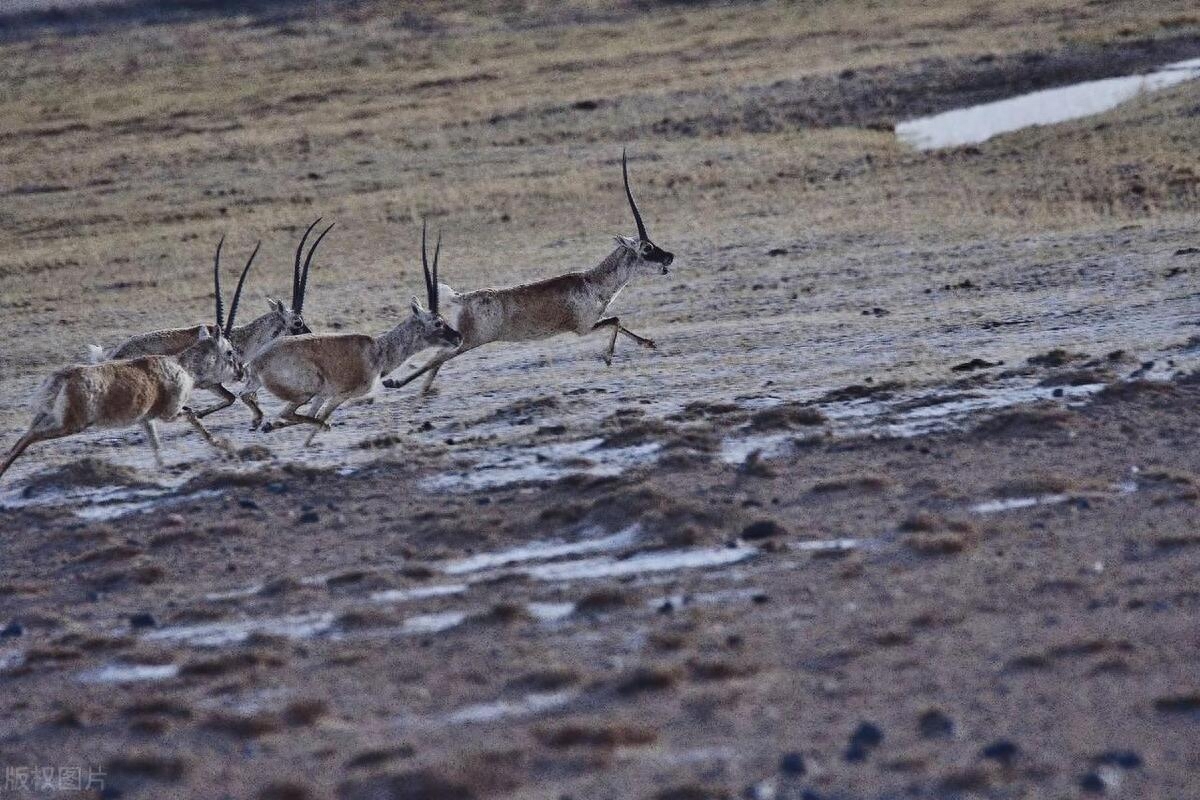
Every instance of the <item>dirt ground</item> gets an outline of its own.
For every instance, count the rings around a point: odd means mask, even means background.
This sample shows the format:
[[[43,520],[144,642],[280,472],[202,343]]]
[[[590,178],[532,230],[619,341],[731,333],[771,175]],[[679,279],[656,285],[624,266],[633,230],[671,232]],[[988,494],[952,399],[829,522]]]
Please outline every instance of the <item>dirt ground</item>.
[[[814,4],[420,3],[194,4],[174,15],[140,2],[119,11],[0,16],[0,321],[0,447],[16,439],[29,418],[25,400],[52,368],[136,332],[206,319],[212,249],[224,232],[229,263],[263,239],[244,314],[285,295],[295,239],[315,216],[338,222],[314,264],[306,315],[314,330],[385,330],[419,290],[419,219],[445,230],[442,277],[459,289],[508,284],[596,264],[633,225],[619,187],[622,146],[652,238],[677,256],[670,275],[630,285],[616,302],[623,323],[659,342],[652,352],[621,342],[611,368],[601,362],[602,337],[483,348],[446,366],[429,397],[408,386],[347,409],[306,449],[307,430],[250,433],[241,408],[209,418],[241,456],[222,459],[181,426],[163,435],[168,468],[157,471],[138,431],[100,431],[30,449],[0,486],[0,797],[293,798],[931,798],[1200,797],[1200,680],[1196,677],[1200,496],[1200,230],[1200,81],[1139,98],[1106,114],[941,152],[918,153],[895,141],[895,122],[1023,91],[1130,73],[1200,55],[1200,18],[1190,3],[1003,3],[980,4]],[[103,771],[103,787],[21,789],[19,777],[44,767]]]

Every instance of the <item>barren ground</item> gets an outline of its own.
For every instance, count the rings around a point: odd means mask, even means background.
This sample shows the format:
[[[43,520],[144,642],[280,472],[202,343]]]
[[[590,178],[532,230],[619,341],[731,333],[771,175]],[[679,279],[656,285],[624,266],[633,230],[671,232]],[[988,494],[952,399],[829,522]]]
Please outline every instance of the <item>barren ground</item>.
[[[348,409],[306,450],[303,430],[251,434],[239,408],[210,418],[242,458],[222,460],[179,427],[163,436],[169,469],[157,472],[137,431],[97,432],[31,449],[0,485],[0,651],[0,765],[104,767],[107,797],[411,798],[1070,797],[1096,790],[1129,797],[1192,797],[1200,750],[1200,681],[1196,680],[1200,387],[1196,380],[1200,95],[1193,81],[1099,116],[940,153],[917,154],[893,140],[895,121],[1043,87],[1133,72],[1200,54],[1200,21],[1190,3],[949,4],[912,9],[848,2],[792,5],[455,4],[433,13],[416,3],[196,9],[168,23],[132,24],[127,14],[4,25],[0,95],[0,439],[14,441],[28,420],[25,399],[53,367],[135,332],[205,319],[211,250],[226,231],[229,263],[263,239],[244,314],[286,291],[295,238],[316,215],[338,223],[314,265],[306,314],[315,330],[386,330],[419,290],[419,218],[444,228],[443,277],[458,288],[508,284],[595,264],[632,225],[620,192],[619,149],[630,146],[632,181],[654,240],[677,255],[672,275],[633,284],[617,300],[623,322],[659,342],[654,352],[620,343],[612,368],[600,362],[601,337],[481,349],[448,365],[426,399],[409,386]]]

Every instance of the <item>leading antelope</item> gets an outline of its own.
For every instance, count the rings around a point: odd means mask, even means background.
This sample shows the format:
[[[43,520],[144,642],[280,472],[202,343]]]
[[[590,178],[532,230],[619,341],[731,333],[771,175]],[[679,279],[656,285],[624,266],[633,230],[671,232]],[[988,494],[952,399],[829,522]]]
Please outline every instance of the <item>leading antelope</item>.
[[[311,232],[321,222],[320,217],[305,230],[296,251],[293,272],[291,306],[287,306],[281,301],[268,297],[269,311],[245,325],[234,328],[233,324],[246,275],[259,248],[255,248],[240,277],[231,305],[228,323],[224,327],[225,334],[242,360],[248,361],[263,351],[282,336],[312,333],[302,318],[310,266],[317,247],[335,225],[329,225],[318,236],[301,264],[305,244]],[[130,358],[143,355],[176,355],[193,344],[202,325],[186,328],[159,330],[139,335],[106,352],[95,346],[90,347],[92,363],[104,360]],[[237,397],[220,383],[197,385],[221,397],[219,404],[196,413],[196,417],[203,418],[234,403]],[[221,325],[220,255],[224,237],[217,248],[214,264],[214,282],[218,300],[218,325]]]
[[[623,334],[641,346],[654,349],[654,342],[627,329],[617,316],[604,316],[614,298],[634,276],[668,274],[674,255],[662,249],[651,241],[629,186],[626,155],[623,150],[622,165],[625,192],[638,230],[637,239],[618,235],[616,248],[600,264],[586,271],[569,273],[537,282],[500,289],[487,288],[459,294],[448,286],[441,286],[450,307],[447,319],[462,334],[462,342],[456,349],[443,351],[418,370],[400,380],[383,381],[388,388],[398,388],[429,372],[421,391],[428,391],[441,367],[448,361],[484,344],[501,341],[512,342],[538,340],[562,333],[586,334],[604,327],[612,331],[604,356],[605,363],[611,365],[618,334]]]
[[[163,464],[155,422],[174,420],[181,415],[213,446],[224,449],[209,433],[187,404],[194,387],[244,379],[243,367],[219,323],[215,328],[200,326],[190,347],[175,355],[151,355],[96,364],[80,364],[64,367],[53,374],[36,394],[33,405],[34,416],[28,431],[12,447],[0,468],[0,476],[32,443],[65,437],[92,427],[122,427],[138,423],[144,429],[159,467]]]
[[[256,413],[252,429],[261,422],[263,415],[257,404],[256,390],[262,386],[287,403],[277,422],[262,425],[264,432],[303,423],[316,426],[306,443],[310,443],[319,430],[329,430],[328,419],[337,408],[348,400],[371,393],[382,378],[397,368],[409,357],[428,346],[458,347],[463,337],[439,315],[437,273],[441,242],[440,233],[431,270],[426,251],[426,229],[422,226],[422,259],[429,309],[422,309],[415,295],[411,302],[411,316],[380,336],[357,334],[313,334],[280,339],[247,364],[249,378],[240,397]],[[297,408],[312,403],[309,415],[298,413]]]

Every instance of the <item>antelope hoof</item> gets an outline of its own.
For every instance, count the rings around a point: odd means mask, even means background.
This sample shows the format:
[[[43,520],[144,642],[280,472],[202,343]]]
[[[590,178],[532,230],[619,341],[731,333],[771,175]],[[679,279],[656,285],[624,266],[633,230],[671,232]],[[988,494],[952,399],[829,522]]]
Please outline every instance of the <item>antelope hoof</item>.
[[[327,432],[331,431],[332,429],[330,424],[326,422],[322,422],[320,425],[320,429]]]
[[[382,380],[382,385],[387,388],[392,389],[400,388],[400,383],[396,380],[391,378]]]
[[[611,367],[613,356],[607,353],[601,356],[606,366]]]
[[[267,421],[262,423],[260,430],[264,433],[270,432],[274,428],[271,422]]]
[[[645,339],[640,343],[647,348],[653,350],[657,349],[656,343],[650,339]]]

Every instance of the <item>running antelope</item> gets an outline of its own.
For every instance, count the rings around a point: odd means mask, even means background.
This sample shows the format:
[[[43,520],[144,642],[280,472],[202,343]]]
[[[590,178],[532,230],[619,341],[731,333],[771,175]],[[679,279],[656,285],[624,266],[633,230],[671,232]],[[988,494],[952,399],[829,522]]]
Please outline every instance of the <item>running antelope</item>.
[[[406,359],[427,346],[458,347],[463,337],[440,317],[438,309],[438,267],[441,239],[439,235],[431,270],[427,257],[425,225],[422,226],[422,259],[429,309],[422,309],[415,295],[411,301],[411,316],[380,336],[357,334],[313,334],[280,339],[247,364],[249,379],[240,397],[255,413],[252,429],[258,426],[263,416],[257,404],[256,390],[262,385],[287,404],[276,422],[263,424],[262,429],[268,431],[302,423],[316,426],[306,443],[310,443],[318,431],[330,429],[328,418],[345,401],[372,393],[381,379],[401,365]],[[307,415],[298,413],[297,408],[312,403]]]
[[[228,449],[213,438],[187,404],[194,387],[244,379],[244,369],[219,323],[215,328],[198,326],[192,345],[176,355],[148,355],[134,358],[68,366],[57,371],[42,385],[33,402],[34,417],[27,432],[12,447],[0,468],[0,476],[32,443],[65,437],[92,427],[122,427],[138,423],[144,429],[159,467],[163,465],[155,421],[171,421],[182,415],[215,448]]]
[[[622,164],[625,191],[638,229],[637,239],[618,235],[616,248],[598,265],[586,271],[569,273],[537,282],[500,289],[487,288],[459,294],[448,286],[440,287],[450,306],[447,321],[462,333],[462,342],[456,349],[444,350],[415,372],[399,380],[383,381],[388,388],[398,388],[429,372],[421,391],[428,391],[442,365],[452,359],[484,344],[501,341],[514,342],[536,340],[567,332],[583,335],[602,328],[612,329],[608,346],[603,355],[606,364],[611,364],[618,334],[623,334],[641,346],[654,349],[654,342],[627,329],[617,316],[604,316],[614,298],[633,277],[640,275],[668,274],[674,255],[660,248],[651,241],[629,186],[626,155],[623,151]]]
[[[224,325],[224,332],[242,361],[248,361],[282,336],[312,333],[302,318],[309,271],[315,250],[334,225],[327,226],[317,238],[301,264],[304,247],[309,235],[320,221],[319,217],[306,230],[296,251],[293,272],[291,307],[279,300],[268,298],[269,311],[245,325],[235,328],[233,324],[246,275],[260,247],[255,248],[240,277],[231,305],[228,323]],[[89,348],[92,362],[146,355],[176,355],[193,344],[202,325],[187,328],[159,330],[139,335],[106,352],[94,345]],[[195,416],[202,418],[233,404],[237,396],[219,383],[197,386],[219,395],[221,399],[217,405],[198,412]],[[217,248],[214,265],[214,282],[218,298],[218,326],[222,324],[220,276],[220,258],[223,237]]]

